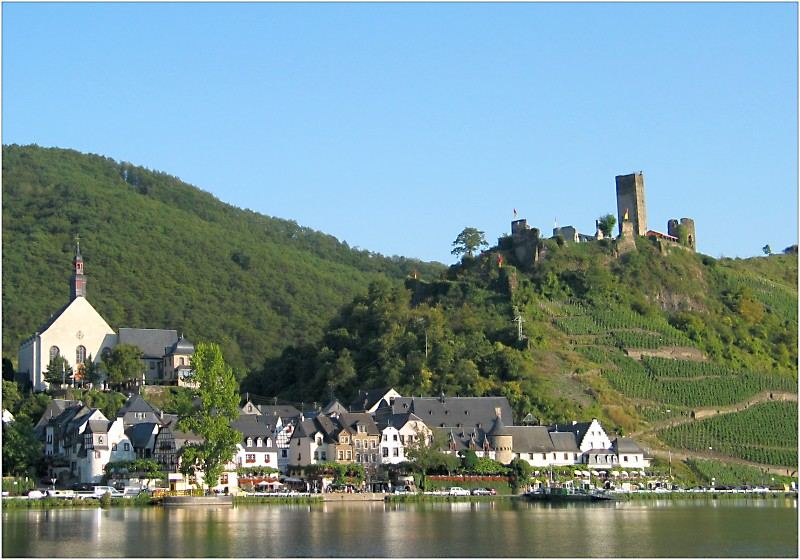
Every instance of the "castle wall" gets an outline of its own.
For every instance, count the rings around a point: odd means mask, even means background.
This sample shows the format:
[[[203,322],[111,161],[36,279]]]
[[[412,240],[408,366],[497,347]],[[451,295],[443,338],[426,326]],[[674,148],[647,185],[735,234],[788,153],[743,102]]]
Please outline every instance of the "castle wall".
[[[668,221],[668,234],[679,238],[678,231],[679,226],[683,227],[686,233],[686,245],[692,250],[696,251],[696,233],[694,220],[689,218],[681,218],[679,222],[677,219],[672,219]]]

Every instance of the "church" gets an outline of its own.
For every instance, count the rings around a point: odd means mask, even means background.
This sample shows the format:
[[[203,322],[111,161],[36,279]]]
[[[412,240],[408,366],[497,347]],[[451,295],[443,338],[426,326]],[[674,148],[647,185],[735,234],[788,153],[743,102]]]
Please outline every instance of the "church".
[[[72,262],[73,272],[70,279],[70,301],[54,314],[39,330],[21,344],[18,354],[18,371],[27,374],[34,391],[46,391],[49,386],[45,379],[45,374],[51,361],[60,355],[74,371],[90,357],[96,365],[118,344],[132,344],[139,347],[143,354],[143,382],[188,385],[189,365],[194,349],[192,344],[178,335],[176,330],[124,328],[117,334],[87,300],[87,277],[84,271],[84,262],[80,252],[80,244],[76,241],[76,253]]]

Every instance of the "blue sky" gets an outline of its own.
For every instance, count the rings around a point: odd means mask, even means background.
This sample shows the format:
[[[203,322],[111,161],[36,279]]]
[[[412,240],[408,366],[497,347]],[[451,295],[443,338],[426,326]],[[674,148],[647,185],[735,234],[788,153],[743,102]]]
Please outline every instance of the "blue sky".
[[[615,210],[614,175],[644,171],[649,228],[665,231],[668,218],[693,217],[700,251],[713,256],[758,256],[766,243],[777,251],[798,241],[797,5],[793,3],[559,4],[55,4],[2,4],[2,143],[39,144],[101,154],[172,174],[236,206],[295,221],[371,251],[452,263],[451,243],[465,226],[481,228],[491,243],[510,229],[513,208],[531,225],[549,233],[555,221],[592,234],[596,217]]]

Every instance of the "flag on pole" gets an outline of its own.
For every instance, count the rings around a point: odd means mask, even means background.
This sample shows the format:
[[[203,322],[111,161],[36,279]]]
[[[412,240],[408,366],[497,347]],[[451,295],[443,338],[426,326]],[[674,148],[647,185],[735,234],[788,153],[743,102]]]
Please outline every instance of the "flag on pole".
[[[517,217],[517,210],[515,207],[513,210],[513,215],[516,220]]]
[[[498,256],[498,268],[502,268],[504,263],[504,259],[502,254],[501,254],[499,255]]]

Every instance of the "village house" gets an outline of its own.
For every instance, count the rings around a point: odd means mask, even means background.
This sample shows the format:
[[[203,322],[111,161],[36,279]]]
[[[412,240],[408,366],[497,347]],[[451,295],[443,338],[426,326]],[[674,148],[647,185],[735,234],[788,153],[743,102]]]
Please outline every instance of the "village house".
[[[408,460],[406,456],[406,446],[419,442],[421,438],[429,443],[433,434],[420,418],[412,413],[384,415],[377,424],[381,433],[380,452],[380,463],[385,464],[397,464]]]

